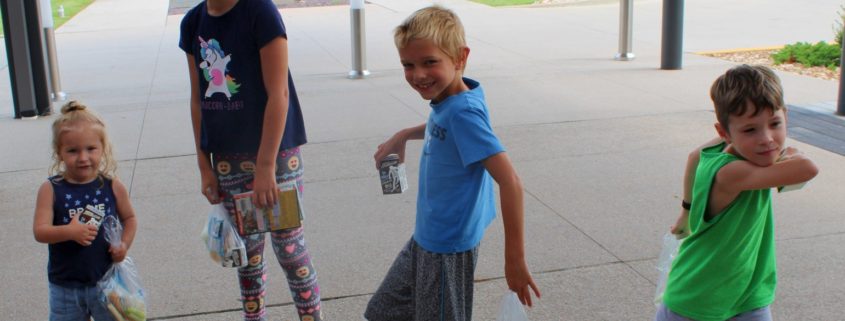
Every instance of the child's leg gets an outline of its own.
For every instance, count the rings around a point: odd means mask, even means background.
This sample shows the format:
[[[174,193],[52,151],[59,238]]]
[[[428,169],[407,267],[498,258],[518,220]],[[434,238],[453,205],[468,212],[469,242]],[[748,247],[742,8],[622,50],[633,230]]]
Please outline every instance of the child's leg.
[[[733,321],[772,321],[771,312],[769,306],[753,310],[743,313],[737,315],[728,320]]]
[[[66,320],[69,321],[90,320],[92,316],[94,321],[107,321],[114,320],[113,316],[104,305],[100,302],[100,292],[96,285],[82,288],[68,288],[50,284],[50,321]]]
[[[416,281],[415,302],[416,300],[415,320],[422,321],[435,321],[444,320],[467,321],[471,320],[472,309],[474,272],[477,260],[478,246],[471,250],[459,253],[447,254],[431,253],[420,248],[417,266]]]
[[[317,275],[306,247],[302,228],[271,232],[271,238],[275,254],[281,266],[285,272],[295,307],[302,321],[321,321],[320,290],[317,281]]]
[[[263,256],[265,235],[261,233],[243,237],[246,248],[248,261],[248,265],[237,269],[245,321],[263,321],[265,316],[264,304],[266,272]],[[220,190],[223,197],[223,202],[230,216],[234,218],[235,210],[232,195],[250,191],[253,178],[251,169],[254,169],[255,157],[248,155],[228,155],[214,154],[213,159]]]
[[[69,288],[50,283],[49,288],[50,321],[69,321],[88,320],[90,315],[84,305],[85,301],[85,288],[81,289]]]
[[[376,292],[371,298],[366,309],[364,316],[369,321],[413,320],[414,310],[414,299],[415,247],[414,240],[410,239],[397,256],[384,279]]]
[[[278,261],[285,273],[294,303],[301,320],[306,321],[321,321],[321,304],[319,288],[317,281],[317,274],[306,246],[302,227],[294,229],[271,232],[272,245]],[[303,172],[302,160],[299,147],[281,151],[277,157],[276,173],[278,182],[296,181],[300,193],[304,192],[304,187],[302,178]]]
[[[86,288],[86,301],[87,309],[94,321],[105,321],[114,320],[112,313],[106,308],[100,300],[100,292],[97,286],[94,286]],[[87,318],[84,320],[88,320]]]
[[[435,321],[446,320],[462,321],[471,320],[473,291],[473,277],[478,254],[477,247],[469,251],[451,254],[439,254],[426,251],[418,246],[412,238],[399,254],[381,285],[369,302],[365,316],[369,321],[394,320]]]
[[[247,252],[248,263],[246,267],[237,268],[245,321],[265,321],[265,304],[264,300],[265,294],[266,270],[263,255],[265,239],[264,233],[248,235],[244,240]]]

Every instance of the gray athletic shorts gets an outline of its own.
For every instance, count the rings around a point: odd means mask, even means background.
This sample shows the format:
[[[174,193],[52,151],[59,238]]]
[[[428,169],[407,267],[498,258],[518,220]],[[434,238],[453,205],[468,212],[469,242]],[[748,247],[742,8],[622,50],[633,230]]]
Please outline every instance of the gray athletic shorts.
[[[473,290],[473,277],[478,254],[478,246],[466,252],[446,254],[432,253],[421,248],[412,238],[400,252],[388,272],[377,291],[369,301],[364,317],[370,321],[471,321]]]
[[[772,321],[771,310],[770,312],[769,306],[767,306],[736,315],[728,320],[731,321]],[[658,309],[654,319],[656,321],[694,321],[694,320],[679,315],[668,309],[665,305],[661,304]]]

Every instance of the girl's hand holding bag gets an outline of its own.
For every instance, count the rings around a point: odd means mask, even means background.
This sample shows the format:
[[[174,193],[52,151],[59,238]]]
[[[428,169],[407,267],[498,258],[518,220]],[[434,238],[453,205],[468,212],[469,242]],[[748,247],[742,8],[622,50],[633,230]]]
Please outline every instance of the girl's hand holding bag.
[[[117,321],[146,321],[146,308],[144,291],[134,262],[130,257],[126,257],[122,262],[114,263],[104,276],[97,284],[100,294],[100,300]],[[112,247],[120,246],[123,229],[118,219],[113,216],[107,216],[102,223],[106,239]]]

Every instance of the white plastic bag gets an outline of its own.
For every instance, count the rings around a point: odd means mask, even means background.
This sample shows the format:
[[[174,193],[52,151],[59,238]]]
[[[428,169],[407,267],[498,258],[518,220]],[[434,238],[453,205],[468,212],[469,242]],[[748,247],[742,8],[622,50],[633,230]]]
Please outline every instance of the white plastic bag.
[[[519,300],[515,292],[509,290],[502,298],[501,302],[498,316],[496,321],[528,321],[528,318],[522,304]]]
[[[663,242],[662,249],[657,262],[657,269],[659,272],[658,282],[657,282],[654,300],[654,305],[659,306],[663,301],[663,295],[665,290],[668,274],[671,268],[672,263],[675,257],[677,256],[679,247],[681,243],[681,239],[678,239],[677,236],[669,232],[663,235]]]
[[[225,267],[240,267],[247,265],[245,243],[230,220],[228,213],[224,205],[221,203],[213,206],[201,235],[211,258],[216,262]]]
[[[116,320],[135,321],[146,321],[146,305],[143,287],[134,262],[130,257],[126,257],[122,262],[114,263],[97,285],[100,292],[100,299],[102,303],[111,313]],[[120,245],[123,229],[118,219],[113,216],[107,216],[102,224],[105,233],[105,237],[112,247]]]

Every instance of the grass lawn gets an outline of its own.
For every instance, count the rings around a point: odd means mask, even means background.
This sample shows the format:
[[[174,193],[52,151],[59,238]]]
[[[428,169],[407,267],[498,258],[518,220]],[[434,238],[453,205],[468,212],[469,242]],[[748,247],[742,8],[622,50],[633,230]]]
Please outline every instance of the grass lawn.
[[[472,0],[472,1],[484,4],[491,6],[506,6],[523,5],[532,4],[536,1],[532,0]]]
[[[67,21],[95,0],[51,0],[51,4],[54,23],[54,29],[57,29]],[[58,9],[61,4],[63,6],[65,15],[64,17],[59,17]],[[4,34],[2,23],[0,23],[0,37]],[[38,0],[31,0],[34,1]]]

